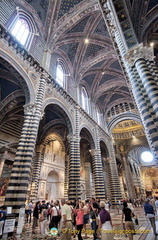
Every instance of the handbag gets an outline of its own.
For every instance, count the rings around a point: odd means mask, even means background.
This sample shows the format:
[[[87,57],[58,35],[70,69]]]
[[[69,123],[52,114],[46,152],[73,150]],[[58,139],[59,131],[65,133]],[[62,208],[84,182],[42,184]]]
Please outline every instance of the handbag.
[[[139,225],[138,218],[136,216],[135,220],[135,224],[138,225]]]
[[[43,213],[43,210],[40,215],[39,222],[45,221],[44,220]]]

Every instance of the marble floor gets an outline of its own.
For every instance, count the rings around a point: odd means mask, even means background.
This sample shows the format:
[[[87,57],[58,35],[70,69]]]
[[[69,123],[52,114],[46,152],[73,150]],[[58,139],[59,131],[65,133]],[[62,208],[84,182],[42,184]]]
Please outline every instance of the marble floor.
[[[152,230],[150,224],[146,218],[144,213],[143,208],[139,207],[134,209],[135,214],[138,216],[139,225],[135,225],[135,230],[136,228],[137,232],[133,237],[133,240],[158,240],[158,235],[156,238],[152,232]],[[58,237],[53,237],[49,234],[44,236],[41,236],[39,232],[39,228],[36,229],[37,233],[38,234],[32,234],[31,229],[32,231],[31,224],[25,224],[23,228],[23,232],[22,235],[17,237],[17,236],[8,237],[8,240],[18,239],[21,240],[29,240],[34,239],[32,240],[49,239],[57,239],[55,240],[61,239]],[[114,237],[115,240],[126,240],[129,238],[124,235],[126,234],[121,234],[121,230],[123,230],[123,227],[121,223],[122,211],[120,210],[118,214],[118,211],[115,209],[111,209],[110,211],[112,219],[113,225],[114,225],[113,229],[119,231],[119,233],[116,233]],[[92,234],[88,234],[88,236],[87,240],[89,240],[93,239],[93,238]],[[158,231],[158,217],[156,221],[157,229],[157,233]],[[77,238],[71,238],[75,240],[79,239],[77,237],[75,237]],[[90,225],[89,224],[88,229],[90,229]],[[84,233],[82,236],[84,237]],[[144,233],[141,232],[144,231]]]

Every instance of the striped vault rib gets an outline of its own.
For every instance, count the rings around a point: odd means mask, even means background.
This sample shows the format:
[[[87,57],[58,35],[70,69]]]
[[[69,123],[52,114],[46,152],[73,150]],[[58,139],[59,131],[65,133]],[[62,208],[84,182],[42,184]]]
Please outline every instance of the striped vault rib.
[[[12,206],[14,213],[18,213],[20,207],[24,207],[25,203],[28,185],[29,184],[31,164],[34,152],[34,148],[35,146],[38,129],[39,122],[41,117],[41,110],[45,91],[46,81],[46,77],[43,73],[40,80],[35,104],[36,105],[26,105],[25,108],[25,117],[22,131],[21,136],[16,154],[8,187],[6,194],[5,202],[6,206]]]

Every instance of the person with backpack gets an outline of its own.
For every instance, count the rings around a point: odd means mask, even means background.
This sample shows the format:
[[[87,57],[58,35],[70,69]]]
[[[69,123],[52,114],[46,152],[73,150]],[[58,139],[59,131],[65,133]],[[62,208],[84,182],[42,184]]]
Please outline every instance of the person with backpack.
[[[58,201],[57,203],[55,200],[54,205],[52,208],[51,213],[51,221],[49,225],[50,230],[53,226],[54,227],[58,229],[58,225],[61,219],[61,211],[58,205]]]

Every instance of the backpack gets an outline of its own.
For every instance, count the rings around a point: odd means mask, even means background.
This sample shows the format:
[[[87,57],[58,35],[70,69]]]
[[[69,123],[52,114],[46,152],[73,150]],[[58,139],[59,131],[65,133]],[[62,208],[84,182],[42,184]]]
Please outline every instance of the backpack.
[[[60,222],[61,218],[61,212],[59,211],[60,210],[55,207],[57,211],[58,217],[58,222]]]

